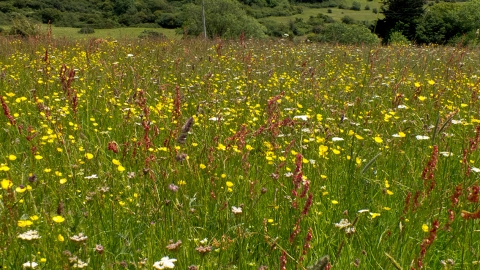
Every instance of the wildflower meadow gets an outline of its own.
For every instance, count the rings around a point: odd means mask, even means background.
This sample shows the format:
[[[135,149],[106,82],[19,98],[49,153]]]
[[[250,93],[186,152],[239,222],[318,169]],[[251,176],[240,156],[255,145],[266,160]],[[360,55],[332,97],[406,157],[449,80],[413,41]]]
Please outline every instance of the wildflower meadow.
[[[478,50],[458,47],[354,46],[296,43],[285,40],[121,40],[0,39],[0,123],[0,269],[333,269],[476,269],[480,263],[480,154],[480,54]]]

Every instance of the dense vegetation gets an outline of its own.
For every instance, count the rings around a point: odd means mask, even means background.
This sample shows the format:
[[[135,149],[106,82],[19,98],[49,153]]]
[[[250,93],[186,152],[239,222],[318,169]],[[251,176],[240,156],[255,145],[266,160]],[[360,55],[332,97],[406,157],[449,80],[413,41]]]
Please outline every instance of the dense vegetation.
[[[339,0],[322,1],[314,0],[139,0],[100,0],[92,1],[82,0],[74,1],[44,0],[9,0],[0,2],[0,23],[14,26],[10,33],[24,36],[34,33],[32,23],[49,23],[58,26],[83,28],[82,33],[89,33],[95,29],[127,26],[176,29],[179,34],[196,36],[203,35],[205,30],[208,37],[232,38],[242,36],[259,38],[267,36],[283,37],[307,36],[310,41],[335,42],[346,44],[376,44],[379,40],[372,32],[379,36],[384,43],[453,44],[476,44],[478,40],[477,30],[480,26],[480,0],[473,0],[462,4],[451,2],[428,3],[424,0],[389,0],[383,2],[380,11],[376,8],[372,10],[371,20],[361,21],[347,15],[336,21],[327,14],[318,13],[307,20],[293,17],[287,24],[270,19],[271,16],[293,16],[301,13],[305,7],[329,8],[328,13],[332,13],[331,8],[356,11],[362,10],[362,3],[355,1],[348,5]],[[378,11],[384,16],[377,21]],[[363,8],[370,11],[368,3]],[[203,22],[203,11],[205,15],[205,29]]]
[[[480,259],[480,185],[480,101],[478,50],[450,47],[376,46],[352,47],[290,42],[286,40],[241,40],[235,41],[194,39],[153,41],[149,39],[123,41],[27,39],[0,37],[2,69],[0,75],[1,130],[0,138],[0,265],[6,269],[114,269],[282,269],[302,269],[317,264],[314,269],[477,269]]]

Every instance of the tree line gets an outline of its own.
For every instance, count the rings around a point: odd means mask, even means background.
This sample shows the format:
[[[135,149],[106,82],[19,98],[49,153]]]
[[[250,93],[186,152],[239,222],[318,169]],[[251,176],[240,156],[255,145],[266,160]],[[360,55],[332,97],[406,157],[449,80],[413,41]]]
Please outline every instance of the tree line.
[[[282,37],[305,36],[311,41],[350,43],[377,43],[380,39],[383,43],[450,44],[469,44],[478,42],[480,23],[480,0],[473,0],[461,3],[451,2],[428,2],[424,0],[384,0],[380,13],[384,14],[383,19],[369,22],[357,21],[345,15],[339,22],[324,14],[313,15],[306,21],[299,18],[284,24],[268,19],[269,16],[289,16],[302,13],[302,6],[308,4],[323,7],[351,8],[353,10],[360,10],[360,4],[354,1],[352,7],[345,7],[343,2],[317,0],[78,0],[72,1],[50,0],[0,0],[0,24],[11,24],[20,20],[24,24],[26,19],[58,26],[100,28],[113,28],[125,26],[148,27],[158,27],[178,29],[179,33],[189,35],[201,35],[205,34],[209,37],[235,38],[241,35],[248,37],[258,37],[275,36]],[[376,17],[377,10],[373,10],[372,19]]]

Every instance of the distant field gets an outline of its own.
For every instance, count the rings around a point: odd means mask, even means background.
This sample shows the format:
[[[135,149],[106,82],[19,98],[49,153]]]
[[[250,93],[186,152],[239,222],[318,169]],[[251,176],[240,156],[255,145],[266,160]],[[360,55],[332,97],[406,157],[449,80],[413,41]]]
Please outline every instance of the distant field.
[[[131,38],[135,38],[139,36],[144,30],[150,30],[158,32],[165,34],[168,38],[175,39],[180,38],[175,33],[175,29],[151,28],[127,28],[105,29],[95,29],[95,33],[89,34],[82,34],[78,33],[79,28],[64,27],[58,27],[52,26],[52,35],[56,38],[71,38],[75,39],[90,38],[111,38],[118,39]],[[42,30],[47,32],[48,26],[46,25],[42,25]],[[9,26],[0,26],[5,29],[9,29]]]
[[[291,16],[276,16],[268,17],[268,19],[279,22],[283,23],[287,23],[291,20],[293,20],[296,18],[302,18],[305,22],[311,16],[315,16],[320,13],[327,15],[331,17],[337,21],[341,21],[341,18],[347,15],[359,21],[373,21],[379,18],[383,18],[383,14],[376,14],[372,11],[375,7],[380,12],[381,3],[374,1],[370,2],[364,1],[357,1],[361,3],[361,10],[357,11],[346,9],[332,8],[317,8],[303,7],[303,13]],[[349,7],[351,6],[351,1],[344,4]],[[365,10],[366,5],[370,6],[370,10]],[[328,14],[329,9],[333,12]]]

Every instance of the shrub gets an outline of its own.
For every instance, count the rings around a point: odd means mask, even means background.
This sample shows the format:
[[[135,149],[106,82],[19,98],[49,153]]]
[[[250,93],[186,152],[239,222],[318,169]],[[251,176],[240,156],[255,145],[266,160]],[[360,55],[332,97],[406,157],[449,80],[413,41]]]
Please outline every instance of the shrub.
[[[266,29],[255,19],[247,15],[241,4],[234,0],[212,0],[206,2],[205,9],[206,29],[208,37],[212,38],[217,37],[228,38],[236,38],[242,35],[249,38],[252,37],[264,37]],[[183,15],[185,19],[184,26],[187,34],[197,36],[203,34],[203,30],[202,9],[201,5],[189,4],[184,6]]]
[[[304,22],[302,18],[295,18],[295,20],[296,21],[290,20],[289,24],[289,28],[292,33],[297,36],[301,36],[304,35],[311,30],[311,28],[308,23]]]
[[[399,31],[395,31],[389,34],[388,44],[393,45],[406,45],[410,44],[409,40]]]
[[[11,20],[9,16],[6,14],[2,12],[0,12],[0,25],[9,25],[11,24]]]
[[[341,19],[342,23],[347,24],[355,24],[355,20],[354,18],[347,15],[343,16]]]
[[[370,10],[370,9],[369,5],[366,5],[364,9],[366,10]]]
[[[263,20],[259,22],[267,28],[266,34],[269,36],[280,37],[281,37],[285,34],[292,34],[289,29],[285,24],[270,20]]]
[[[372,45],[379,44],[380,39],[368,29],[366,27],[357,25],[348,25],[341,23],[336,23],[332,24],[328,24],[321,30],[319,34],[315,35],[312,34],[308,36],[309,40],[313,41],[322,42],[334,43],[355,45],[362,44],[367,44]]]
[[[455,36],[449,39],[447,43],[449,45],[456,46],[477,47],[480,41],[479,37],[477,33],[477,30],[473,30],[464,34],[458,34]]]
[[[33,23],[27,19],[24,15],[17,13],[12,13],[12,25],[8,34],[11,35],[18,35],[22,37],[25,37],[36,36],[40,34],[40,30],[39,26]]]
[[[183,23],[183,21],[180,15],[181,14],[169,13],[162,13],[156,21],[157,24],[164,28],[174,29],[175,28],[181,27]]]
[[[151,30],[144,30],[139,36],[140,39],[151,39],[155,40],[160,39],[166,39],[166,37],[163,33]]]
[[[377,8],[373,8],[372,11],[373,13],[378,14],[378,9]]]
[[[351,10],[360,11],[361,9],[361,4],[358,2],[354,1],[352,4],[351,8],[350,8]]]
[[[94,28],[88,26],[86,27],[82,27],[78,32],[78,33],[83,34],[90,34],[95,33]]]
[[[332,11],[333,10],[329,9],[328,8],[327,13],[332,13]]]
[[[48,8],[40,10],[39,14],[43,23],[56,23],[56,22],[61,20],[62,18],[62,14],[59,10],[52,8]]]
[[[0,12],[7,13],[9,13],[14,12],[15,8],[11,3],[1,2],[0,3]]]
[[[334,22],[333,18],[327,15],[325,15],[320,13],[315,16],[310,16],[310,17],[307,23],[313,26],[316,25],[327,23],[331,23]]]

